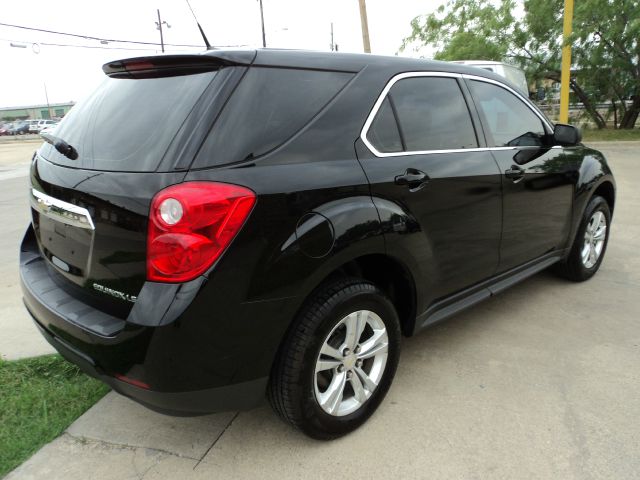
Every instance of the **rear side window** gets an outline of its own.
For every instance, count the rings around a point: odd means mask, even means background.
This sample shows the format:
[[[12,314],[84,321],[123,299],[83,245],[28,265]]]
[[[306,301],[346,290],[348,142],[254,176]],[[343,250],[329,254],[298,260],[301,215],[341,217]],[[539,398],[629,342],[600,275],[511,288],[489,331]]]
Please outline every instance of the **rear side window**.
[[[311,120],[346,84],[353,77],[352,73],[303,70],[279,68],[251,67],[219,116],[191,168],[201,168],[237,162],[263,155],[283,144]]]
[[[394,113],[388,95],[381,105],[376,116],[373,121],[367,135],[370,142],[375,145],[377,150],[384,153],[399,152],[403,150],[403,147],[400,134]]]
[[[490,134],[487,139],[488,146],[492,147],[513,146],[539,146],[543,144],[542,137],[545,133],[542,121],[525,103],[510,92],[503,88],[486,82],[478,81],[470,81],[469,86],[475,102],[478,107]]]
[[[78,150],[78,159],[74,161],[67,158],[46,143],[41,149],[40,154],[54,163],[80,168],[110,171],[156,171],[168,146],[205,89],[214,79],[216,71],[199,74],[149,79],[121,79],[107,78],[90,97],[74,106],[57,127],[55,134]]]
[[[399,133],[404,145],[404,150],[409,152],[473,148],[479,146],[467,105],[456,79],[443,77],[414,77],[400,80],[393,85],[388,94],[389,104],[395,108]],[[368,130],[367,138],[379,152],[392,151],[378,139],[384,138],[379,126],[377,131]],[[384,118],[378,118],[388,115],[389,110],[380,108],[372,125],[383,123]],[[393,128],[388,128],[384,133],[389,137],[393,136]]]

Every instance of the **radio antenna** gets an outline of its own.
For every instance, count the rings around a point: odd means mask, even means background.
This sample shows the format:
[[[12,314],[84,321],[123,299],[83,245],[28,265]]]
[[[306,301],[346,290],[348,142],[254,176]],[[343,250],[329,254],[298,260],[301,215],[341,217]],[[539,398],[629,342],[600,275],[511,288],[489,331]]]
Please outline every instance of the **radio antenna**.
[[[191,6],[189,0],[185,0],[195,20],[202,37],[204,41],[205,45],[208,50],[212,49],[212,48],[200,24],[196,16],[194,11]]]

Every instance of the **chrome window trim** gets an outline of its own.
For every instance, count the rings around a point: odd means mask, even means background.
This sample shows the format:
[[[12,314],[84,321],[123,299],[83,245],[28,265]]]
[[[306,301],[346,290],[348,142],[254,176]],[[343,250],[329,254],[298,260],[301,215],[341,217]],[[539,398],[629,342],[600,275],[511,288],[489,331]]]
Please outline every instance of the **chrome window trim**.
[[[517,90],[512,88],[505,84],[495,80],[487,78],[468,74],[464,74],[461,76],[465,79],[480,81],[487,83],[493,84],[502,88],[510,92],[520,99],[524,103],[526,107],[534,113],[550,131],[553,131],[553,125],[536,109],[532,107],[529,100]]]
[[[389,80],[378,97],[371,110],[364,124],[360,134],[360,138],[365,145],[376,157],[380,158],[413,155],[417,155],[451,153],[493,151],[508,150],[514,150],[518,147],[513,146],[503,147],[483,147],[417,151],[385,152],[380,152],[371,144],[367,138],[367,133],[388,93],[395,83],[403,79],[419,77],[439,77],[474,80],[481,81],[499,86],[515,95],[553,132],[553,127],[542,115],[529,105],[529,101],[521,94],[516,90],[498,81],[480,76],[450,72],[405,72],[396,75]]]
[[[54,198],[39,191],[32,187],[31,190],[31,205],[36,211],[48,217],[69,225],[90,230],[95,230],[95,226],[88,210],[82,207]]]

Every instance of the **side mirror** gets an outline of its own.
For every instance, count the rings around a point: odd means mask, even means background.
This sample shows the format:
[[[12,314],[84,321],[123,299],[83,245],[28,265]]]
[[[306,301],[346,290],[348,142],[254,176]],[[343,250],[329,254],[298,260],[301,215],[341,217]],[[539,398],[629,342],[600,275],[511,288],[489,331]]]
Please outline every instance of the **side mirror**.
[[[582,139],[581,131],[577,127],[570,125],[565,124],[557,123],[554,128],[553,138],[555,143],[564,146],[572,146],[576,145],[580,143]]]

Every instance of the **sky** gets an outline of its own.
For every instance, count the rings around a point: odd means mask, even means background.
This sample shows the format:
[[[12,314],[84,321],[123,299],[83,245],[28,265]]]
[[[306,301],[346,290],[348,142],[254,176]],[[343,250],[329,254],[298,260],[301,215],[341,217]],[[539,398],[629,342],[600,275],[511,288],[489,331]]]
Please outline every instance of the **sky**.
[[[90,93],[104,77],[101,67],[106,62],[123,58],[160,53],[160,48],[155,46],[114,43],[103,44],[98,41],[30,31],[0,26],[0,107],[21,106],[45,103],[45,85],[50,103],[77,101]],[[3,7],[0,22],[109,39],[159,42],[159,33],[156,28],[157,8],[171,28],[164,28],[165,43],[203,45],[202,40],[185,0],[111,0],[107,3],[84,0],[30,0],[26,2],[8,2]],[[330,50],[330,24],[334,23],[334,41],[343,52],[363,52],[358,0],[263,0],[267,47]],[[191,0],[191,4],[211,44],[219,46],[239,46],[258,47],[262,45],[258,0]],[[410,22],[414,17],[434,11],[443,0],[366,0],[372,53],[390,55],[397,54],[403,38],[411,34]],[[168,47],[166,52],[201,51],[203,47]],[[81,45],[101,48],[81,48],[47,45],[52,43]],[[399,55],[418,56],[413,50]]]

